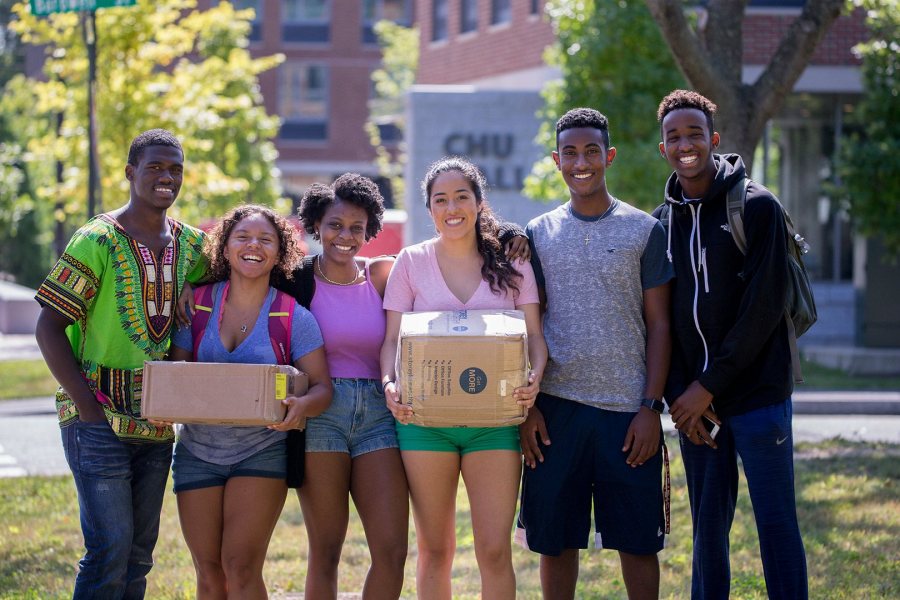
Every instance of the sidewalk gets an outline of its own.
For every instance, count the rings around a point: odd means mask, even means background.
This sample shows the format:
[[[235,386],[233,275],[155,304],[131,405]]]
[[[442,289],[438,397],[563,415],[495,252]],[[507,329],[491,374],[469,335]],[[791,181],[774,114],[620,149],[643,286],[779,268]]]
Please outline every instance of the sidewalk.
[[[792,397],[794,414],[801,415],[900,415],[900,391],[842,391],[806,390],[802,384],[797,386]],[[42,358],[33,334],[0,334],[0,361]]]

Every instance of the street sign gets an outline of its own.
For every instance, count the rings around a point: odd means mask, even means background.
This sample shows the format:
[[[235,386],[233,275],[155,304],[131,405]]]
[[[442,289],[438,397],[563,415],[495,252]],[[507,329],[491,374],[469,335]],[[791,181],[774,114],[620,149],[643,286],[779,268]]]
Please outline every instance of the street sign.
[[[31,0],[31,11],[33,15],[44,16],[54,13],[82,11],[92,11],[96,9],[128,6],[132,6],[136,4],[136,0]]]

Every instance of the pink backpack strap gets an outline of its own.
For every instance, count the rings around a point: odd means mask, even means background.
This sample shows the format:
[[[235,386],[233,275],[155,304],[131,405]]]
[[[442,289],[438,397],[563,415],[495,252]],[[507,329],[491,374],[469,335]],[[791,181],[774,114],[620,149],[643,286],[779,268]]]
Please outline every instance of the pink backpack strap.
[[[197,361],[199,346],[212,313],[214,301],[214,285],[210,284],[197,287],[194,290],[195,312],[191,320],[191,326],[193,346],[193,353],[192,357],[193,361]]]
[[[276,289],[276,294],[271,306],[268,318],[269,337],[276,357],[280,364],[289,365],[293,363],[291,359],[291,336],[292,320],[296,302],[294,298],[286,293]]]

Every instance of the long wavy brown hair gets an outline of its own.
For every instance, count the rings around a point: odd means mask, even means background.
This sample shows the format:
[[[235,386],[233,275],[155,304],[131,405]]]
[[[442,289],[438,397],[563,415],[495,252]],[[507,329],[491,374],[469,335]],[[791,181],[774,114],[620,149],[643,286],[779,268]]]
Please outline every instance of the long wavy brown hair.
[[[487,183],[480,169],[466,158],[454,156],[444,158],[431,165],[422,182],[422,186],[426,207],[430,209],[430,200],[433,183],[439,175],[456,170],[468,180],[476,198],[476,202],[481,209],[476,219],[476,243],[478,251],[483,260],[481,271],[482,277],[489,285],[493,293],[498,295],[509,290],[519,291],[518,282],[521,275],[506,258],[498,238],[499,224],[486,199]]]
[[[262,205],[245,204],[232,209],[217,223],[204,240],[204,251],[210,262],[209,277],[210,281],[223,281],[229,278],[231,268],[226,256],[225,249],[229,236],[237,223],[254,214],[260,214],[267,218],[275,229],[279,242],[278,258],[270,274],[270,282],[274,279],[290,280],[294,269],[304,256],[295,237],[293,227],[286,218],[276,213],[271,209]]]

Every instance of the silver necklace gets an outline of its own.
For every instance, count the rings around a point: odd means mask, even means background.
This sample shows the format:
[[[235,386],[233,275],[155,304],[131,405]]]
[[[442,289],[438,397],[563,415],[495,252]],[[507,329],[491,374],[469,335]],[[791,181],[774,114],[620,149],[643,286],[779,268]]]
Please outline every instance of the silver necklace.
[[[319,274],[325,281],[334,285],[343,286],[347,286],[352,285],[356,282],[359,277],[359,271],[358,268],[354,276],[351,281],[345,283],[335,281],[327,277],[323,271],[321,265],[322,259],[321,255],[316,258],[316,264],[317,270]]]

